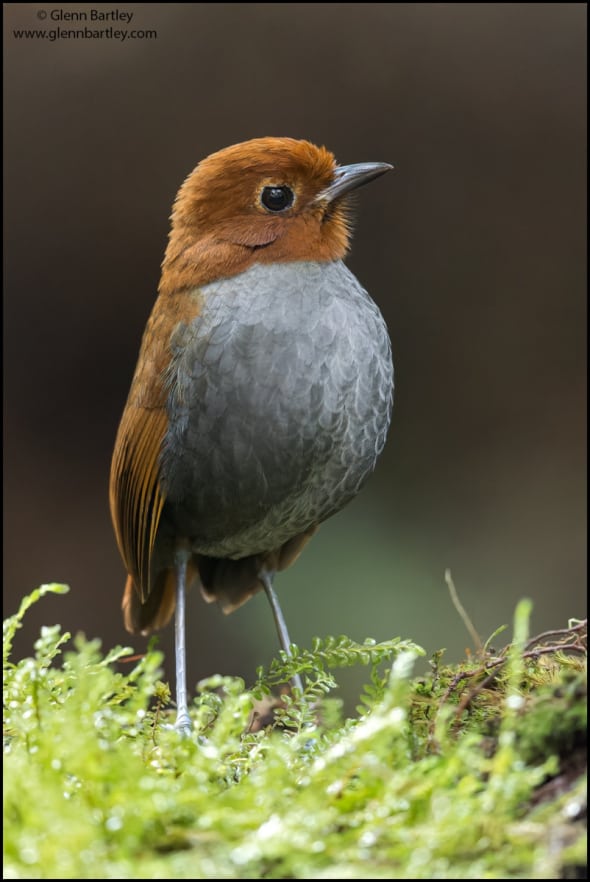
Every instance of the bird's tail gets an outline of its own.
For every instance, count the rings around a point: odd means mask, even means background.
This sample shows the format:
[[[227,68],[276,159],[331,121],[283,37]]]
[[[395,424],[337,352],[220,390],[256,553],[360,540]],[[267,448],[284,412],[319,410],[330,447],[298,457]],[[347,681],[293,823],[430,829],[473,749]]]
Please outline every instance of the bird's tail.
[[[306,531],[292,538],[275,551],[266,552],[234,560],[194,555],[187,565],[186,586],[187,590],[195,580],[199,580],[202,595],[207,602],[218,602],[225,615],[233,612],[264,587],[259,576],[262,569],[272,572],[283,570],[293,563],[318,527],[313,526]],[[176,601],[176,574],[173,567],[161,570],[157,575],[147,597],[143,598],[131,575],[127,579],[122,604],[125,627],[129,632],[146,634],[164,627],[169,621],[174,613]]]
[[[202,595],[207,602],[218,602],[225,615],[233,612],[264,587],[259,575],[262,569],[272,572],[283,570],[292,564],[300,554],[304,546],[318,528],[314,525],[306,531],[294,537],[279,547],[276,551],[266,552],[238,559],[223,559],[197,555],[197,561]]]
[[[209,603],[218,602],[223,612],[229,614],[238,608],[263,587],[258,575],[261,565],[261,556],[257,555],[235,560],[198,556],[198,565],[202,597]]]
[[[168,624],[174,612],[176,604],[176,573],[174,567],[160,570],[156,576],[150,591],[144,599],[130,574],[127,579],[122,602],[122,606],[125,628],[131,633],[140,633],[144,635],[163,628]],[[198,576],[198,572],[194,561],[189,561],[186,574],[186,588],[189,589]]]

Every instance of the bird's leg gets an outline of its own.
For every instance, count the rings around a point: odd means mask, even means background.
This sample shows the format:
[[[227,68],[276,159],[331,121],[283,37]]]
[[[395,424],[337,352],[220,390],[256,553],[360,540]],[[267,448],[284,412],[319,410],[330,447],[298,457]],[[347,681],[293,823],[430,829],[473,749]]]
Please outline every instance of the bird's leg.
[[[175,556],[176,584],[175,629],[176,698],[177,712],[175,727],[184,736],[190,732],[192,725],[188,712],[186,678],[185,611],[187,565],[191,552],[187,544],[179,542],[176,547]]]
[[[284,617],[276,594],[273,587],[273,582],[274,572],[262,568],[259,575],[271,607],[279,639],[280,644],[287,656],[292,657],[291,648],[291,642]],[[299,674],[295,674],[291,681],[293,686],[298,689],[301,695],[303,694],[303,685],[302,680]]]

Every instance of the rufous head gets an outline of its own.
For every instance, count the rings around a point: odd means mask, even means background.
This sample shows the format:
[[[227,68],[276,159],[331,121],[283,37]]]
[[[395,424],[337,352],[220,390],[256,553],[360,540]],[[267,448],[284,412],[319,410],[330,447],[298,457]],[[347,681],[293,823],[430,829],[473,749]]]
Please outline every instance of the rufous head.
[[[368,163],[339,167],[332,153],[307,141],[285,138],[267,137],[236,144],[211,155],[199,163],[180,188],[173,207],[171,232],[162,270],[160,292],[170,294],[240,273],[256,262],[268,263],[298,260],[332,261],[343,258],[348,249],[351,235],[347,195],[354,189],[393,168],[386,163]]]

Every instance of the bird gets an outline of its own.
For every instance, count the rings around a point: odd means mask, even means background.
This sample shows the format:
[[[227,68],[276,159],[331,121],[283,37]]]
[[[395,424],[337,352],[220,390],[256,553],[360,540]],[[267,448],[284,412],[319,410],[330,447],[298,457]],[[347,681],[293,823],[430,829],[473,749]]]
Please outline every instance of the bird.
[[[127,631],[145,634],[164,627],[175,615],[176,729],[184,734],[191,731],[186,682],[185,593],[197,584],[204,599],[229,614],[262,589],[268,597],[282,649],[290,655],[291,641],[274,586],[274,575],[292,564],[321,523],[351,501],[372,472],[386,441],[393,404],[393,363],[388,329],[379,308],[345,264],[352,233],[351,191],[393,169],[389,163],[373,162],[339,165],[333,153],[308,141],[284,137],[261,137],[230,146],[204,157],[184,181],[175,197],[157,297],[143,335],[137,363],[115,440],[109,482],[110,509],[117,544],[128,575],[121,605]],[[292,684],[303,692],[299,675]]]

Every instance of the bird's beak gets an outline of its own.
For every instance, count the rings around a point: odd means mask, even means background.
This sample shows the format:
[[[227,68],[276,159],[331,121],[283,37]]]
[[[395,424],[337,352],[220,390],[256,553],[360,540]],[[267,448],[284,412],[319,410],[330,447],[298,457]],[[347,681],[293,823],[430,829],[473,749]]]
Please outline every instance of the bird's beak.
[[[333,183],[319,193],[314,202],[331,202],[358,187],[363,185],[394,168],[389,163],[369,162],[335,167]]]

